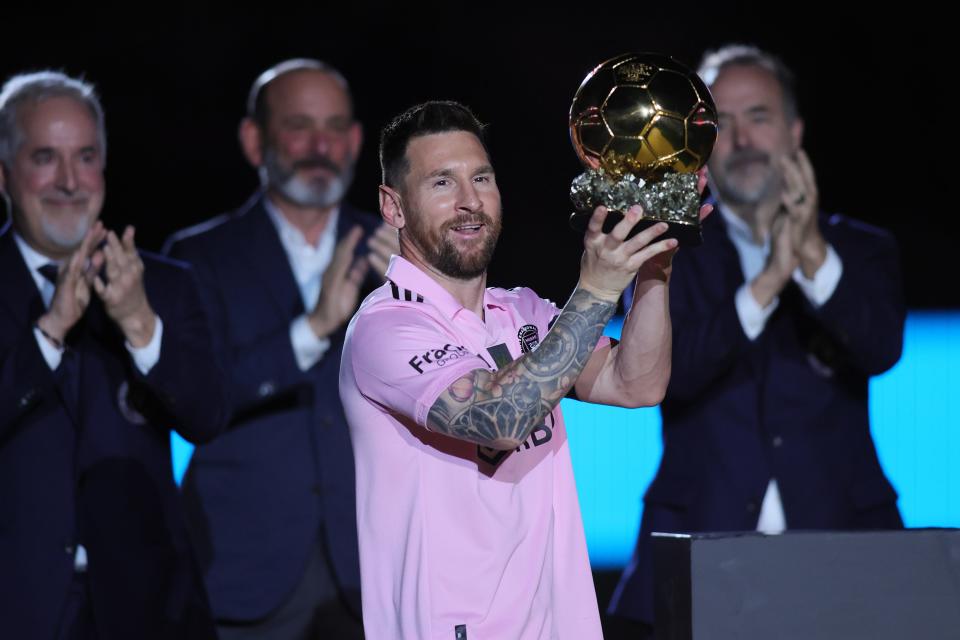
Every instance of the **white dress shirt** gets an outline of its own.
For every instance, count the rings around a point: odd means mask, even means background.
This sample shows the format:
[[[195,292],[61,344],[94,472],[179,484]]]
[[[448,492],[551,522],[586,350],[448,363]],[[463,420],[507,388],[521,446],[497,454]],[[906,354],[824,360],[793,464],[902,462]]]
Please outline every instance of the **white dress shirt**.
[[[315,308],[321,292],[323,275],[332,260],[336,245],[336,232],[339,213],[339,208],[334,208],[316,246],[308,242],[300,230],[293,226],[267,197],[263,199],[265,208],[278,233],[279,238],[286,254],[303,300],[304,308],[309,311]],[[322,358],[330,346],[329,338],[318,338],[309,325],[306,312],[293,320],[290,325],[290,340],[297,364],[302,371],[306,371]]]
[[[752,294],[750,283],[765,267],[770,251],[770,237],[766,237],[760,245],[755,241],[749,225],[722,205],[717,207],[725,222],[728,235],[738,254],[745,281],[735,293],[735,306],[743,331],[751,341],[756,339],[763,331],[768,320],[779,304],[779,297],[774,298],[766,307],[761,307]],[[792,278],[808,301],[815,307],[820,307],[831,297],[841,277],[843,269],[841,260],[831,245],[827,244],[826,259],[811,279],[807,279],[799,267],[794,270]],[[758,521],[757,530],[764,533],[779,533],[788,528],[776,480],[772,478],[769,483],[762,502]]]

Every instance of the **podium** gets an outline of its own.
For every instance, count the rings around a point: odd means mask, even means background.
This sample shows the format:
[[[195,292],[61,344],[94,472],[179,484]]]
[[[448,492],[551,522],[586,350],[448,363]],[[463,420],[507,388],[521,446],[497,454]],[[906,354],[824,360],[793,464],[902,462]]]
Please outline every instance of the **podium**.
[[[791,532],[770,536],[754,532],[726,534],[653,534],[656,636],[657,640],[857,640],[960,640],[960,529],[919,529],[898,531],[851,532]]]

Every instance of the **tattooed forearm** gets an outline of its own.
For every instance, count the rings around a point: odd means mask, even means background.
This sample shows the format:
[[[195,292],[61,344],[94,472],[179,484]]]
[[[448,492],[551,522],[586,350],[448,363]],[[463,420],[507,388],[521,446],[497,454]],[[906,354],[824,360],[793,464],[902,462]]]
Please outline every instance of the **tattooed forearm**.
[[[602,300],[585,290],[577,288],[551,330],[536,350],[521,357],[496,372],[476,370],[454,382],[435,402],[428,415],[428,424],[433,430],[489,447],[507,450],[519,446],[568,392],[585,366],[616,307],[616,303]]]

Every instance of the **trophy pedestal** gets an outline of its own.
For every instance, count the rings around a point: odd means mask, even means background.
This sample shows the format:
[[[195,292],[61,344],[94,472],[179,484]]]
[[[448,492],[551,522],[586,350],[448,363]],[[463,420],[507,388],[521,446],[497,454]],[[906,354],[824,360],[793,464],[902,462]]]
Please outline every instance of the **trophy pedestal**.
[[[603,233],[608,233],[623,219],[625,211],[635,204],[642,205],[643,212],[640,220],[629,233],[629,238],[657,222],[666,222],[670,228],[659,238],[676,238],[682,246],[696,246],[702,243],[699,218],[700,200],[697,175],[692,173],[669,173],[654,181],[644,180],[630,173],[619,177],[609,175],[602,169],[588,171],[575,178],[571,185],[570,195],[575,211],[570,220],[571,226],[580,231],[585,231],[594,210],[599,206],[605,206],[609,212],[603,224]]]
[[[627,235],[628,239],[647,228],[661,221],[668,223],[668,230],[657,239],[676,238],[681,246],[688,247],[699,246],[702,242],[701,226],[669,220],[662,220],[644,215],[636,224]],[[592,212],[575,212],[570,217],[570,224],[573,229],[580,232],[586,231]],[[602,227],[603,233],[609,233],[624,217],[620,211],[610,210]]]

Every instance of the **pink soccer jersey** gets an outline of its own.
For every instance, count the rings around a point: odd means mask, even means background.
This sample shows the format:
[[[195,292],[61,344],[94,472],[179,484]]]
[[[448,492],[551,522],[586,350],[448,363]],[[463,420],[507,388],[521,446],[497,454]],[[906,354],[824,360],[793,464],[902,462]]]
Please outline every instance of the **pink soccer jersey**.
[[[427,430],[427,415],[437,396],[458,378],[478,367],[491,370],[535,348],[560,310],[527,289],[487,289],[484,299],[485,321],[463,307],[434,280],[407,261],[395,256],[387,272],[388,282],[366,299],[348,327],[340,375],[340,393],[349,423],[356,461],[358,521],[364,626],[367,637],[418,640],[454,640],[460,631],[468,640],[563,639],[588,640],[602,636],[565,429],[559,407],[514,451],[500,452]]]

